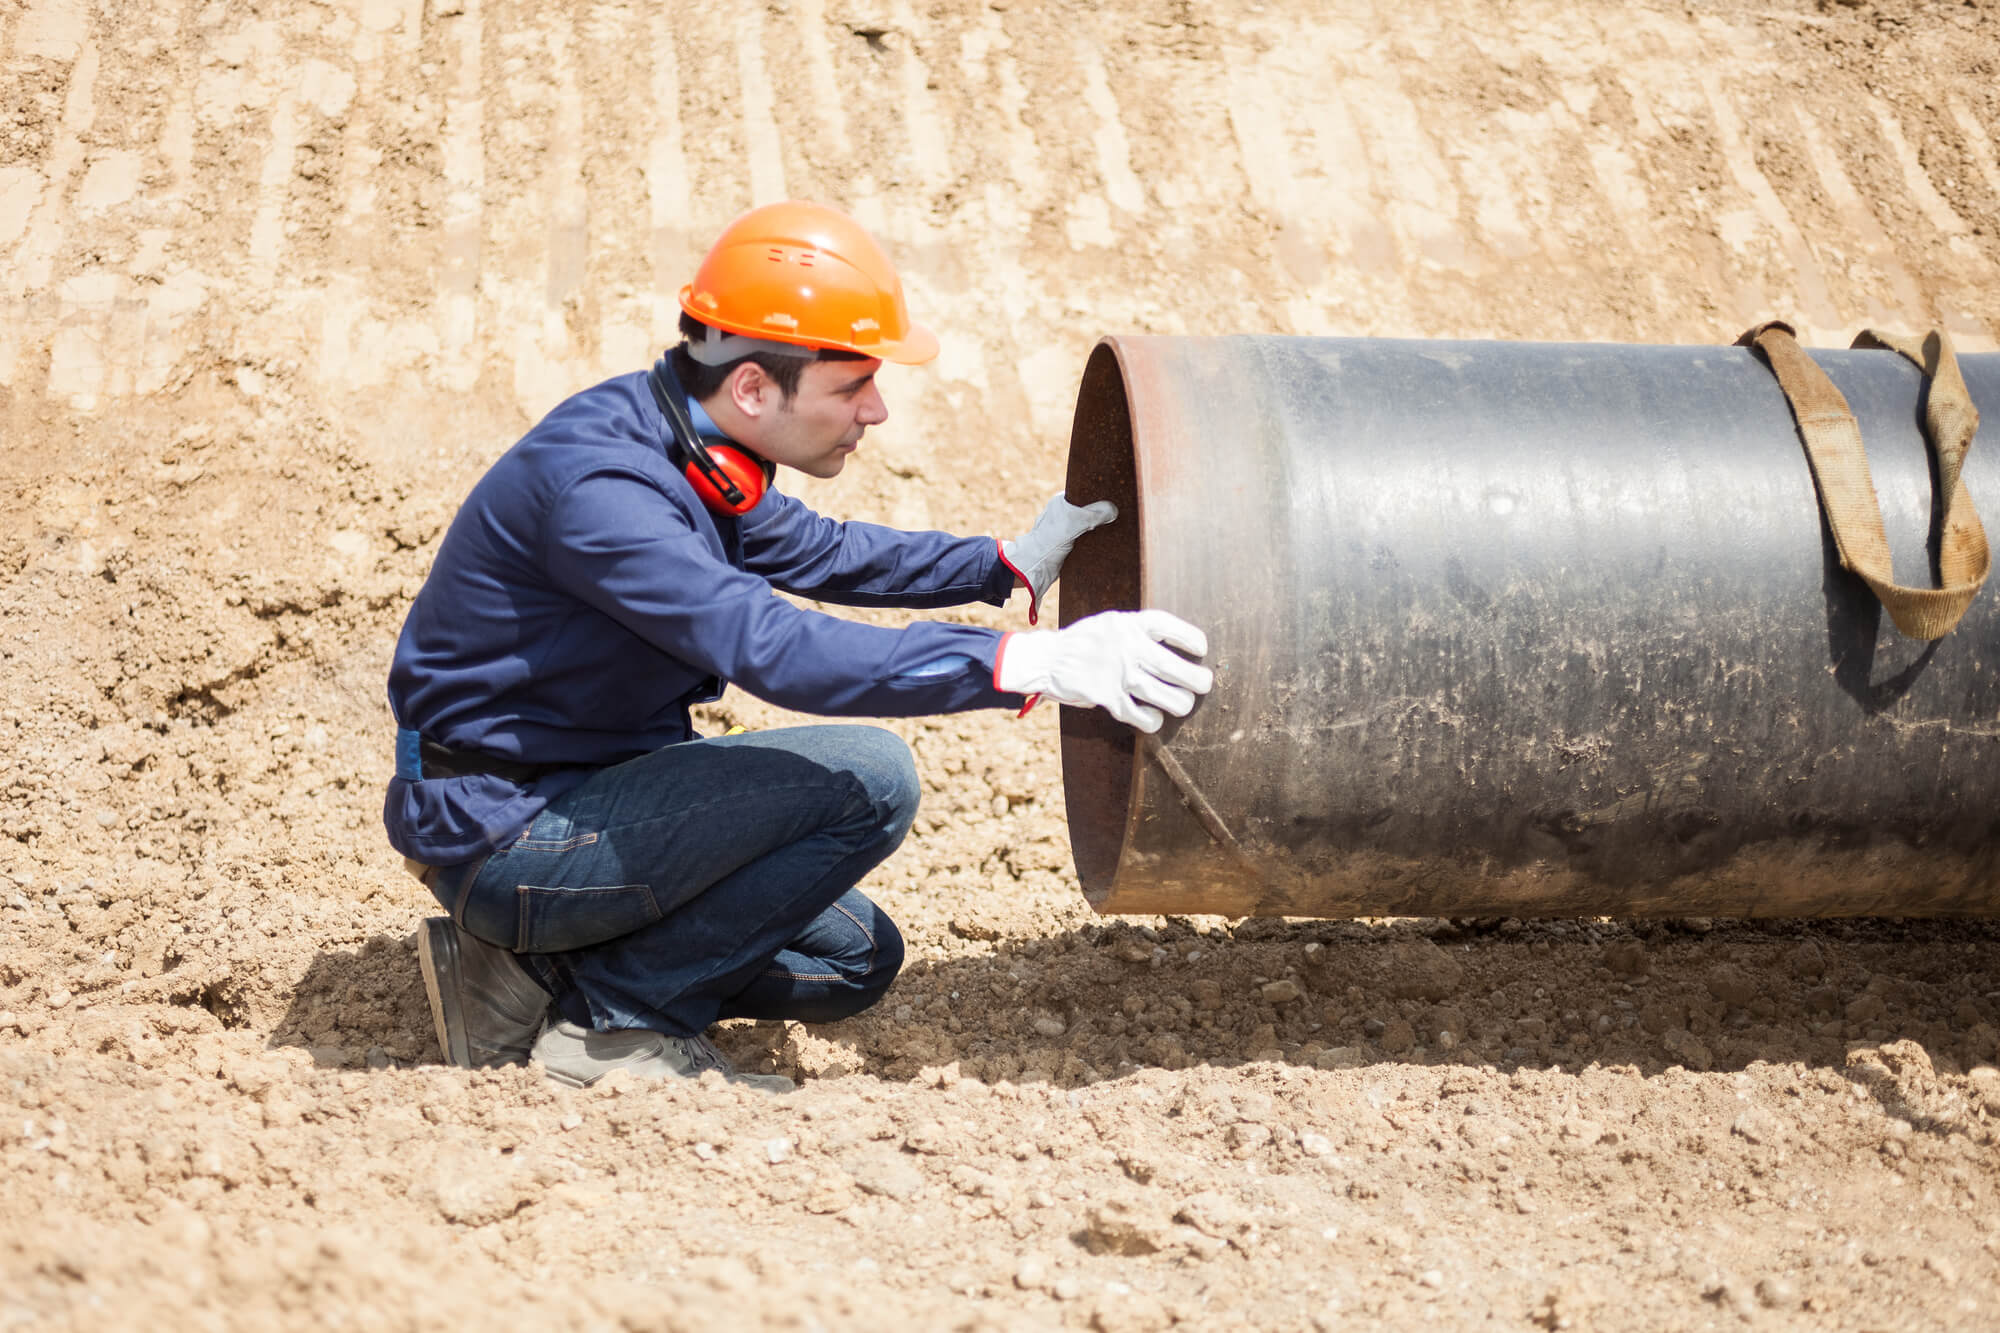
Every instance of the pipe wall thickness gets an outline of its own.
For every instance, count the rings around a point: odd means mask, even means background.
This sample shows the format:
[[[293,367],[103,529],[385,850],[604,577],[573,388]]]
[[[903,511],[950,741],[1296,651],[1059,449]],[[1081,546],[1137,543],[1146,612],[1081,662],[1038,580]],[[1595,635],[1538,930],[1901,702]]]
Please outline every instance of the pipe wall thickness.
[[[1072,501],[1116,500],[1123,517],[1079,541],[1061,580],[1064,624],[1104,609],[1163,606],[1207,630],[1216,690],[1153,743],[1094,710],[1062,710],[1062,752],[1073,853],[1086,894],[1099,911],[1248,915],[1991,916],[2000,911],[2000,589],[1985,589],[1954,633],[1930,646],[1901,638],[1864,584],[1840,569],[1788,405],[1768,370],[1748,349],[1257,337],[1104,339],[1088,360],[1075,415],[1066,489]],[[1863,430],[1901,583],[1930,584],[1934,573],[1932,471],[1921,431],[1922,374],[1894,352],[1816,351]],[[1987,521],[2000,521],[2000,444],[1974,443],[1963,476]],[[1959,358],[1971,395],[1990,419],[2000,410],[2000,354]]]

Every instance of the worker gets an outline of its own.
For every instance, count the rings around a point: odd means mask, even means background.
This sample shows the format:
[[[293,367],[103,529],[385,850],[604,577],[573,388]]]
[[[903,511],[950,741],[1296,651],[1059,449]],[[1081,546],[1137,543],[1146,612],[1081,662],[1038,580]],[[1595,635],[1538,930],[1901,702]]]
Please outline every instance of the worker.
[[[828,520],[776,487],[778,468],[832,479],[887,413],[876,375],[884,361],[918,365],[937,354],[936,337],[911,320],[897,272],[859,224],[830,207],[792,201],[750,210],[723,231],[680,296],[682,342],[650,370],[617,376],[559,404],[485,472],[450,526],[400,633],[387,689],[399,734],[384,814],[390,841],[447,912],[418,931],[419,959],[439,1042],[449,1063],[477,1068],[534,1059],[556,1083],[585,1087],[617,1068],[641,1077],[697,1076],[707,1070],[772,1091],[791,1086],[779,1077],[735,1073],[703,1033],[720,1018],[839,1020],[874,1004],[898,973],[903,945],[893,921],[855,886],[903,840],[919,801],[910,749],[890,731],[862,725],[820,725],[697,737],[689,713],[733,684],[780,707],[829,716],[909,716],[1053,702],[1100,709],[1145,732],[1189,711],[1212,683],[1202,631],[1162,610],[1099,613],[1062,629],[1013,632],[928,620],[888,629],[798,607],[778,591],[845,606],[927,608],[1006,600],[1025,586],[1031,624],[1076,538],[1117,515],[1108,501],[1078,506],[1056,495],[1024,535],[1007,542]]]

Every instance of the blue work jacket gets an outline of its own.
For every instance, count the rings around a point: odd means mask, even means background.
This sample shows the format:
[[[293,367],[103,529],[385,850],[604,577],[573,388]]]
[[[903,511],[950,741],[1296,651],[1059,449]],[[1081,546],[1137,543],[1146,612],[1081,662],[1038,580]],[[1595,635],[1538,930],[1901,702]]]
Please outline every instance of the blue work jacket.
[[[435,866],[468,860],[514,839],[546,804],[594,771],[691,738],[690,705],[718,698],[727,682],[786,709],[838,716],[906,716],[1021,704],[1022,696],[997,692],[991,679],[1000,631],[926,621],[891,630],[800,608],[773,590],[846,605],[920,608],[1005,601],[1015,582],[994,540],[830,520],[774,489],[739,520],[710,514],[665,449],[669,430],[640,372],[608,380],[563,402],[497,461],[473,489],[445,535],[401,632],[389,677],[389,701],[403,736],[383,812],[391,844],[406,856]],[[525,763],[577,765],[521,784],[488,774],[416,780],[409,735]]]

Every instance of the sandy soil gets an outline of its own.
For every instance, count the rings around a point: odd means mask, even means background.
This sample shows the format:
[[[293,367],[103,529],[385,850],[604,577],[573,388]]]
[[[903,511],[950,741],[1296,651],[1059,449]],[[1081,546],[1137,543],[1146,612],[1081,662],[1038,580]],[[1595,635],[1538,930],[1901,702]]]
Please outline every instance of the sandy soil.
[[[480,468],[561,395],[649,356],[704,240],[743,206],[796,193],[839,201],[880,231],[947,347],[935,366],[886,377],[894,415],[841,479],[802,492],[842,516],[1011,534],[1060,480],[1075,379],[1100,333],[1228,331],[1717,342],[1772,314],[1829,343],[1870,322],[1948,327],[1973,351],[2000,331],[2000,8],[1987,3],[1357,4],[814,0],[676,5],[418,0],[152,5],[0,2],[0,571],[0,1327],[458,1328],[497,1318],[555,1328],[1169,1327],[1992,1328],[2000,1316],[2000,929],[1990,924],[1098,920],[1068,864],[1052,711],[894,723],[921,756],[926,812],[873,888],[906,925],[912,965],[878,1012],[832,1027],[738,1025],[721,1038],[747,1064],[801,1077],[795,1096],[761,1101],[714,1083],[556,1092],[525,1069],[473,1074],[439,1065],[411,943],[429,903],[380,838],[391,743],[381,683],[396,629],[447,517]],[[710,720],[769,726],[780,714],[732,694]]]

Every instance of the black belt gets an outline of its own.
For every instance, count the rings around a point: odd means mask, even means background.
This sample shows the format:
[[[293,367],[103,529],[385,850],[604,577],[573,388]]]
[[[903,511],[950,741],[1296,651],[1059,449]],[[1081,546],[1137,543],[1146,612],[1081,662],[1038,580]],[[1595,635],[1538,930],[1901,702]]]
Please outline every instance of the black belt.
[[[511,760],[476,750],[454,749],[424,738],[419,749],[423,778],[438,779],[485,775],[495,776],[514,783],[524,785],[550,773],[578,767],[573,764],[537,764]]]

